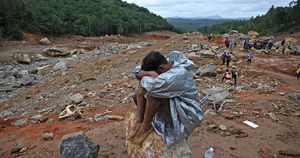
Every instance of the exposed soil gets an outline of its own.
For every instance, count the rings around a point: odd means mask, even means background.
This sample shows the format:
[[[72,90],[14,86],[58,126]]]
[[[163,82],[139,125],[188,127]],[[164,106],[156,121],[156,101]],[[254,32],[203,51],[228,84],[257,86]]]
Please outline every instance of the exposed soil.
[[[166,55],[173,50],[177,50],[185,52],[192,49],[193,44],[202,44],[211,46],[215,44],[208,43],[207,39],[196,33],[181,35],[169,32],[153,32],[139,36],[129,37],[85,37],[68,35],[64,37],[54,38],[49,38],[53,46],[64,47],[71,49],[80,48],[87,50],[93,50],[107,44],[118,43],[134,43],[142,41],[153,40],[154,44],[141,48],[126,49],[122,53],[81,59],[70,63],[65,75],[58,72],[54,72],[49,68],[45,69],[43,78],[38,82],[21,90],[14,96],[0,101],[0,111],[14,109],[13,115],[0,119],[0,157],[58,157],[59,145],[62,136],[77,131],[84,131],[95,143],[100,144],[100,151],[98,157],[109,157],[124,158],[128,157],[125,148],[125,129],[123,120],[103,120],[96,122],[88,121],[91,117],[110,109],[114,115],[125,116],[127,112],[135,110],[134,104],[129,95],[134,92],[138,82],[130,78],[131,72],[148,52],[154,50],[159,51]],[[206,149],[210,147],[215,148],[215,158],[230,158],[234,157],[245,158],[264,157],[262,158],[274,157],[283,158],[288,156],[280,155],[279,150],[291,150],[299,153],[300,141],[300,101],[291,99],[289,95],[296,92],[300,93],[300,82],[295,75],[295,70],[300,64],[300,56],[286,55],[276,55],[256,54],[252,65],[247,65],[244,60],[246,53],[236,48],[233,53],[237,56],[234,63],[240,73],[237,86],[255,82],[264,84],[277,83],[274,91],[253,89],[233,93],[233,101],[225,105],[221,112],[213,114],[209,114],[201,124],[188,139],[194,158],[202,157]],[[4,47],[0,47],[0,60],[2,66],[13,62],[12,55],[16,53],[25,53],[32,54],[39,53],[48,46],[38,45],[35,35],[29,42],[13,41],[4,41]],[[67,97],[77,93],[84,95],[82,106],[83,117],[79,119],[68,118],[63,120],[58,120],[60,109],[71,103]],[[200,58],[192,59],[199,67],[208,63],[214,63],[219,67],[223,68],[219,59]],[[24,152],[10,153],[11,149],[17,144],[28,148]],[[30,122],[25,125],[18,127],[11,123],[26,117]],[[50,141],[44,141],[42,135],[46,132],[54,132],[54,138]],[[243,120],[250,120],[260,126],[255,129],[243,124]],[[218,75],[209,86],[221,84],[222,73]],[[224,124],[228,130],[222,131],[218,127]],[[32,117],[38,114],[43,116],[37,120]],[[45,94],[49,95],[46,100],[40,98]],[[199,86],[199,92],[206,90]],[[270,116],[275,115],[275,119]],[[296,37],[299,39],[299,33]],[[183,39],[185,36],[188,40]]]

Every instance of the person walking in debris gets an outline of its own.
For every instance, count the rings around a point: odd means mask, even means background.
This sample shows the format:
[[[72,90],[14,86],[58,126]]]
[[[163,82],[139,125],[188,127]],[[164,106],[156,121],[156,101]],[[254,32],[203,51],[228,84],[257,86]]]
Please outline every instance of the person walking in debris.
[[[250,65],[252,64],[252,61],[254,57],[252,53],[250,53],[252,52],[248,53],[247,58],[247,64]]]
[[[227,36],[225,39],[225,45],[228,50],[230,43],[230,42]]]
[[[231,73],[232,74],[232,78],[234,81],[234,86],[235,84],[236,86],[238,73],[235,66],[232,66]]]
[[[227,57],[227,53],[224,51],[221,58],[222,58],[222,65],[225,65],[225,62]]]
[[[194,66],[193,62],[187,59],[183,53],[174,50],[169,56],[169,61],[163,55],[158,52],[150,52],[143,60],[141,66],[137,66],[134,72],[139,80],[139,85],[136,96],[134,100],[137,106],[136,121],[135,125],[129,136],[129,140],[134,144],[141,144],[153,130],[160,136],[167,145],[171,145],[185,140],[187,136],[191,134],[194,129],[198,127],[203,118],[203,114],[200,108],[201,104],[198,95],[198,89],[191,73],[189,72]]]
[[[226,66],[229,67],[230,66],[231,58],[231,52],[227,52],[226,57]]]
[[[297,71],[296,70],[297,76],[298,80],[300,77],[300,65]]]
[[[224,80],[231,80],[232,78],[232,74],[228,71],[230,70],[226,69],[225,73],[222,79],[222,84]]]
[[[213,37],[212,33],[208,35],[208,42],[211,42],[212,37]]]

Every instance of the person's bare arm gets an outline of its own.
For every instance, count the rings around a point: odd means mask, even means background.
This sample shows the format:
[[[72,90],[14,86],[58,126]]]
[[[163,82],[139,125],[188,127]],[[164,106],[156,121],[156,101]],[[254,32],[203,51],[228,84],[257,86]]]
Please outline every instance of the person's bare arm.
[[[149,76],[153,78],[155,78],[159,75],[154,71],[146,71],[143,70],[139,71],[139,73],[135,76],[139,79],[142,79],[142,77],[147,76]]]

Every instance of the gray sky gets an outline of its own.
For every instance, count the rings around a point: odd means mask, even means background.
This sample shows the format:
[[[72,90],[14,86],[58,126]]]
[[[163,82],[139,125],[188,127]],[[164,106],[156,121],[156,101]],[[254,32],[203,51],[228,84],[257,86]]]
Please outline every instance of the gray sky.
[[[195,17],[208,16],[219,15],[226,18],[248,17],[265,14],[273,4],[276,8],[276,6],[288,6],[292,0],[122,0],[130,3],[134,3],[138,5],[146,8],[150,11],[163,17],[173,17],[177,16],[184,17]]]

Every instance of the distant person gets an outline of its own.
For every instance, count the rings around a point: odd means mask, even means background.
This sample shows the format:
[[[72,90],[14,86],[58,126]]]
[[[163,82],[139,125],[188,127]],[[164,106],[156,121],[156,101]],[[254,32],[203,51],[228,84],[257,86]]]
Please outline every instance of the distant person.
[[[238,73],[235,66],[232,66],[231,75],[232,73],[232,78],[234,81],[234,86],[235,84],[236,86]]]
[[[225,39],[225,45],[228,50],[230,43],[230,42],[227,36]]]
[[[247,64],[250,65],[252,64],[252,61],[254,57],[252,53],[250,53],[252,52],[248,53],[247,58]]]
[[[224,80],[231,80],[232,78],[232,74],[228,71],[230,70],[226,69],[225,73],[222,79],[222,84]]]
[[[225,63],[227,56],[226,52],[224,51],[222,55],[222,65],[225,65]]]
[[[226,54],[226,60],[225,58],[226,62],[226,66],[229,67],[230,65],[231,59],[231,55],[230,54],[232,53],[228,52]]]
[[[208,36],[208,41],[211,42],[212,36],[214,35],[210,34]]]

